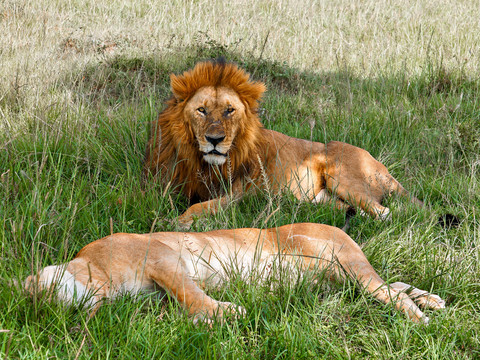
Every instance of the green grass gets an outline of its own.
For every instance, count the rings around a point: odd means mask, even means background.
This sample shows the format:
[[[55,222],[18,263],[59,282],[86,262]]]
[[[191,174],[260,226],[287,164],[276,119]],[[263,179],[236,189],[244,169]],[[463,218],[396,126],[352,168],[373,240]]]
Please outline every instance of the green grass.
[[[347,68],[329,72],[301,71],[282,63],[240,54],[212,40],[207,45],[184,48],[177,55],[147,56],[118,56],[91,62],[82,69],[64,73],[47,92],[71,92],[71,101],[40,106],[27,113],[22,111],[22,98],[4,97],[0,103],[6,131],[0,134],[0,242],[1,246],[0,329],[0,354],[9,358],[35,359],[64,358],[155,358],[300,359],[389,358],[428,359],[476,358],[480,357],[480,219],[480,105],[479,80],[432,63],[423,64],[423,71],[415,75],[393,72],[363,79]],[[237,62],[269,87],[260,111],[264,126],[295,136],[320,141],[341,140],[364,148],[384,163],[406,188],[430,205],[421,210],[400,199],[388,199],[394,220],[384,223],[356,215],[349,233],[361,246],[380,275],[388,281],[403,281],[436,293],[448,301],[446,310],[429,314],[432,324],[420,327],[359,291],[352,282],[333,286],[301,279],[289,285],[271,279],[265,284],[250,283],[234,277],[233,282],[208,291],[216,299],[238,303],[247,308],[247,317],[210,328],[194,326],[171,298],[158,301],[148,298],[137,301],[127,296],[104,305],[90,322],[82,310],[30,298],[8,283],[23,278],[40,267],[67,261],[89,242],[114,232],[140,232],[176,230],[175,217],[186,209],[186,200],[151,183],[141,188],[141,170],[150,122],[155,120],[169,94],[167,74],[188,69],[198,60],[221,55]],[[281,197],[265,193],[248,197],[215,216],[198,220],[193,226],[196,231],[249,226],[267,227],[306,221],[343,226],[344,214],[329,207],[296,202],[289,194]],[[439,214],[453,212],[463,220],[458,228],[445,230],[436,225]],[[9,132],[8,124],[22,120],[26,125],[20,133]]]

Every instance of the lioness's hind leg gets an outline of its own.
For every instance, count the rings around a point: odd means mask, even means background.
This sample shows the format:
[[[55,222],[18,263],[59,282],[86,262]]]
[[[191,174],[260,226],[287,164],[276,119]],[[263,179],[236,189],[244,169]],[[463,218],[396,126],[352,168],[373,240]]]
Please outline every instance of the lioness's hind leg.
[[[445,301],[439,297],[439,296],[417,288],[402,282],[397,282],[389,285],[395,290],[405,292],[415,303],[423,308],[435,310],[441,309],[445,308]]]
[[[343,232],[337,230],[327,238],[334,242],[333,255],[338,262],[337,273],[341,279],[342,274],[359,281],[363,289],[384,304],[392,304],[396,310],[403,311],[413,322],[428,324],[428,319],[410,297],[405,293],[387,285],[374,269],[359,246],[355,243],[353,239]],[[305,245],[301,246],[305,249]]]

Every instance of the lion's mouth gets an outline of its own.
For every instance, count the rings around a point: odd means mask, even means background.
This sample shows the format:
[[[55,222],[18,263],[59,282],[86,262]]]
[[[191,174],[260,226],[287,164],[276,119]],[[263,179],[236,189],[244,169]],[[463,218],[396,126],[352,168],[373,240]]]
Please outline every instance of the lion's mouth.
[[[227,154],[222,153],[215,149],[212,150],[208,152],[203,152],[203,160],[212,165],[222,166],[220,165],[222,165],[226,162]]]
[[[212,150],[208,152],[205,152],[202,154],[207,155],[217,155],[225,157],[227,157],[227,154],[222,153],[218,151],[215,149]]]

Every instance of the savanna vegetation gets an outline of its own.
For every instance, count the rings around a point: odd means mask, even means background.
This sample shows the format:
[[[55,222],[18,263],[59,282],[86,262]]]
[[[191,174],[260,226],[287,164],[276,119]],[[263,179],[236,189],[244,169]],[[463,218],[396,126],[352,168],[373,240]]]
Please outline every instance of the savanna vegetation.
[[[81,358],[264,359],[345,358],[472,359],[480,357],[480,42],[479,3],[464,1],[334,1],[242,1],[227,3],[204,0],[167,2],[118,0],[106,1],[5,0],[0,6],[0,234],[0,355],[5,358],[20,359]],[[231,283],[208,290],[216,299],[235,302],[247,308],[247,317],[214,326],[194,326],[173,300],[126,296],[104,305],[90,321],[83,310],[29,297],[12,283],[43,267],[68,261],[87,243],[114,232],[140,232],[176,230],[175,217],[187,208],[187,200],[154,184],[141,185],[141,171],[149,128],[169,96],[169,74],[182,72],[201,60],[222,56],[239,64],[268,87],[260,112],[264,126],[293,136],[324,142],[338,139],[369,150],[408,189],[429,206],[420,210],[403,199],[388,199],[393,218],[385,223],[355,214],[349,231],[380,275],[390,282],[403,281],[438,294],[448,302],[445,311],[429,312],[430,325],[421,327],[361,292],[353,282],[335,286],[322,282],[313,284],[308,277],[285,283],[273,277],[261,284],[234,275]],[[290,194],[279,195],[266,191],[233,204],[217,215],[197,220],[193,226],[194,231],[240,227],[269,227],[295,222],[314,222],[343,226],[346,215],[329,207],[297,202]],[[461,219],[457,228],[438,226],[438,217],[451,212]]]

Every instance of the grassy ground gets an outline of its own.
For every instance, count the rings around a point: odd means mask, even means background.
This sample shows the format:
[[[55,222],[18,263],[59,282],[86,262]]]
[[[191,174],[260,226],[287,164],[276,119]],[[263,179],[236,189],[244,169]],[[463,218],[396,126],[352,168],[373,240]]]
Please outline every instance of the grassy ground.
[[[348,233],[359,243],[380,275],[389,281],[403,281],[434,292],[447,300],[447,310],[430,314],[430,326],[416,326],[389,307],[377,303],[349,283],[333,287],[301,280],[286,285],[272,279],[266,284],[251,284],[240,279],[208,292],[218,299],[238,303],[247,308],[247,318],[211,328],[193,326],[172,300],[122,298],[103,306],[90,322],[84,312],[31,298],[9,285],[0,287],[0,354],[7,358],[267,358],[478,358],[480,354],[480,234],[480,131],[478,23],[469,20],[476,12],[460,1],[448,21],[441,22],[454,4],[446,1],[441,10],[427,4],[378,2],[325,4],[313,2],[310,7],[294,9],[291,2],[259,2],[243,11],[216,4],[205,21],[206,35],[195,15],[206,15],[203,1],[152,10],[147,2],[84,6],[48,0],[31,3],[4,2],[0,17],[3,62],[0,87],[0,248],[2,284],[25,277],[37,268],[69,260],[86,244],[113,231],[144,232],[176,229],[173,219],[187,207],[184,199],[151,186],[142,194],[140,176],[149,123],[156,118],[168,93],[168,73],[186,70],[198,60],[222,55],[239,63],[269,87],[260,112],[264,126],[295,136],[319,141],[342,140],[366,149],[383,162],[401,183],[430,206],[419,210],[399,198],[387,201],[393,212],[392,222],[379,222],[356,216]],[[217,215],[194,223],[195,230],[252,226],[264,227],[307,221],[343,226],[344,215],[326,206],[299,203],[291,197],[264,193],[257,197],[250,196]],[[436,225],[439,214],[453,212],[463,220],[458,228],[445,230]],[[255,12],[267,21],[261,29],[247,15]],[[180,24],[167,19],[183,13]],[[227,26],[233,16],[240,25]]]

